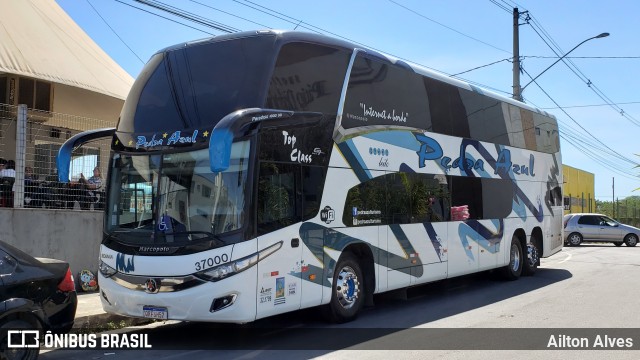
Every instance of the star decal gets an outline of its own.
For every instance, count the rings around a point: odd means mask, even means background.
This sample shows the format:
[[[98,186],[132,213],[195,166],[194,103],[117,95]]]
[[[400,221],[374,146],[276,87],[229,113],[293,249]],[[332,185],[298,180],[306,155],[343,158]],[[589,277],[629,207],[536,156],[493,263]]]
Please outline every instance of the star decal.
[[[203,137],[208,137],[209,132],[205,130],[203,133]]]
[[[133,143],[133,142],[131,139],[128,144],[130,147]]]
[[[168,133],[165,132],[163,135],[163,138],[167,138],[168,134]]]

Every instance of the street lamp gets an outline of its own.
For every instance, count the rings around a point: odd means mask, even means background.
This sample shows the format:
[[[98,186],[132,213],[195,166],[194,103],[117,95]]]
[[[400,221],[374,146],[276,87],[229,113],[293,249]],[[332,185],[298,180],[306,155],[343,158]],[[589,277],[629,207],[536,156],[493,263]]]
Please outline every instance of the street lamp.
[[[539,77],[553,66],[560,61],[577,48],[581,45],[588,41],[593,39],[606,37],[610,35],[610,34],[605,32],[593,37],[587,39],[581,42],[574,47],[559,58],[544,70],[538,75],[520,89],[520,98],[522,98],[522,93],[526,87],[536,80]]]

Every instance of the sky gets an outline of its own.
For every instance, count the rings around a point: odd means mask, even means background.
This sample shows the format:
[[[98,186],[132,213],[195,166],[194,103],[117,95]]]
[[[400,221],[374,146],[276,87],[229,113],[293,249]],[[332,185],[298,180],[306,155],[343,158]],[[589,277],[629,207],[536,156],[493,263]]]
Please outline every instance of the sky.
[[[462,79],[508,97],[512,96],[513,76],[513,8],[517,7],[522,14],[519,23],[519,50],[522,61],[521,83],[525,102],[555,115],[559,122],[563,163],[595,175],[595,198],[607,201],[630,196],[640,196],[640,168],[634,168],[640,161],[640,94],[636,87],[640,74],[640,50],[637,37],[640,33],[640,24],[637,20],[640,2],[629,0],[594,1],[558,0],[332,0],[315,1],[287,0],[144,0],[168,5],[216,23],[232,31],[265,29],[302,30],[343,38],[394,56]],[[177,43],[221,35],[225,32],[184,19],[135,0],[55,0],[93,40],[135,79],[146,61],[158,50]],[[610,36],[586,40],[605,32]],[[566,54],[565,58],[554,65],[555,60]]]

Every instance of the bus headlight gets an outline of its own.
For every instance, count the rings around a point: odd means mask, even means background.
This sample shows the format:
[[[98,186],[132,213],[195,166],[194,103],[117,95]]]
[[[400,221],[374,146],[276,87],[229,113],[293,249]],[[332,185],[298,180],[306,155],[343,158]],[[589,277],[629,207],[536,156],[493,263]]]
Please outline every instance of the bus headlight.
[[[283,241],[280,241],[258,252],[242,258],[205,270],[194,274],[195,276],[205,280],[215,282],[239,273],[250,268],[268,256],[274,253],[282,247]]]
[[[107,278],[111,277],[112,276],[117,272],[116,269],[113,268],[106,264],[105,262],[101,261],[99,266],[99,270],[101,274]]]

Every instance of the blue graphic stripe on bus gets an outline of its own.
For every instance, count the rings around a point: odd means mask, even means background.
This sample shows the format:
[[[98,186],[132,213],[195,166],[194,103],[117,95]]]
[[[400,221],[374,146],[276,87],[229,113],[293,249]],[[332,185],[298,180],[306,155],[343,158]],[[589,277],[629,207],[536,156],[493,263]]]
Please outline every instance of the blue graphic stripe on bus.
[[[539,222],[543,221],[544,214],[541,203],[536,207],[530,199],[529,199],[518,185],[517,181],[512,178],[512,173],[508,172],[498,172],[499,176],[504,179],[509,179],[513,182],[514,186],[514,201],[518,204],[518,200],[522,200],[525,206],[526,206]],[[493,158],[489,152],[484,146],[480,145],[477,149],[480,154],[487,162],[491,166],[497,171],[497,160]]]
[[[415,136],[411,132],[407,131],[401,131],[398,130],[394,131],[382,131],[370,133],[361,136],[369,139],[381,142],[385,144],[407,149],[412,151],[416,151],[420,145],[416,140]]]
[[[475,261],[474,255],[471,250],[471,245],[470,247],[469,239],[473,240],[473,234],[472,230],[463,223],[458,226],[458,235],[463,246],[463,248],[467,256],[470,260]]]
[[[545,197],[545,204],[551,215],[555,215],[554,214],[552,206],[557,206],[560,204],[556,202],[561,200],[562,197],[560,193],[560,183],[558,177],[560,176],[560,172],[557,159],[556,154],[552,154],[553,164],[550,169],[549,175],[547,179],[547,191]],[[553,199],[554,195],[558,197],[557,199]]]
[[[494,169],[494,173],[506,180],[511,180],[514,185],[514,199],[517,205],[520,199],[540,223],[542,222],[544,215],[541,203],[536,207],[533,203],[524,193],[514,178],[515,174],[520,175],[535,176],[534,169],[535,157],[531,154],[530,159],[528,164],[513,164],[511,160],[511,155],[510,150],[503,147],[498,147],[498,159],[495,159],[483,145],[479,141],[470,139],[462,139],[460,147],[459,157],[451,162],[451,158],[444,155],[441,145],[434,139],[423,134],[414,133],[415,137],[421,144],[420,150],[416,151],[419,157],[418,164],[420,168],[425,167],[425,161],[430,160],[439,161],[441,166],[445,166],[445,171],[450,168],[449,163],[453,167],[460,168],[462,173],[469,177],[476,177],[472,170],[482,170],[484,174],[484,160]],[[476,149],[483,159],[476,160],[469,158],[466,152],[467,146],[472,146]]]
[[[444,248],[442,245],[441,239],[438,237],[432,224],[433,223],[425,223],[423,224],[436,253],[437,254],[440,261],[441,262],[443,261],[444,253]]]
[[[391,224],[389,227],[406,255],[406,258],[398,256],[388,256],[388,267],[395,270],[399,270],[408,266],[413,266],[418,267],[410,274],[420,278],[423,274],[423,265],[421,260],[407,236],[400,226],[397,224]],[[410,261],[407,263],[407,259]]]
[[[499,245],[502,239],[504,232],[504,223],[503,219],[494,220],[491,221],[497,230],[493,231],[488,228],[479,221],[477,220],[468,220],[461,224],[460,227],[464,226],[468,227],[472,230],[474,235],[479,235],[479,238],[473,237],[480,246],[492,253],[497,253],[499,250]]]
[[[333,275],[327,272],[335,267],[335,260],[329,256],[325,256],[324,247],[335,250],[341,251],[349,245],[356,244],[366,244],[372,252],[374,261],[376,264],[392,268],[400,272],[419,277],[423,276],[423,264],[418,256],[412,257],[405,257],[397,255],[381,249],[362,240],[342,233],[315,223],[305,222],[300,227],[300,237],[305,244],[316,258],[323,264],[324,270],[321,276],[316,276],[314,280],[310,280],[307,276],[302,276],[302,279],[329,287],[331,283],[327,280]],[[408,241],[406,236],[402,230],[396,229],[398,235],[396,235],[403,250],[407,254],[415,254],[414,248]],[[323,242],[317,241],[321,238],[325,240]],[[310,267],[308,271],[314,270]],[[412,263],[414,259],[416,263]]]
[[[498,220],[492,220],[493,224],[497,226],[497,232],[491,231],[477,220],[468,220],[458,226],[458,230],[459,236],[467,257],[475,262],[475,258],[470,246],[470,240],[477,243],[481,247],[493,254],[498,253],[499,251],[499,247],[504,231],[504,223],[502,219]]]
[[[342,153],[348,163],[358,178],[360,182],[366,181],[372,178],[371,173],[367,170],[362,157],[358,153],[353,144],[353,140],[348,140],[338,144],[338,147]]]

